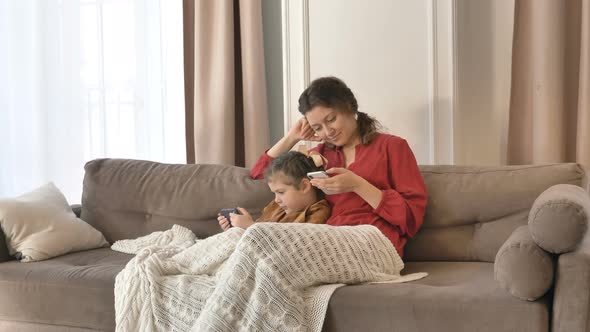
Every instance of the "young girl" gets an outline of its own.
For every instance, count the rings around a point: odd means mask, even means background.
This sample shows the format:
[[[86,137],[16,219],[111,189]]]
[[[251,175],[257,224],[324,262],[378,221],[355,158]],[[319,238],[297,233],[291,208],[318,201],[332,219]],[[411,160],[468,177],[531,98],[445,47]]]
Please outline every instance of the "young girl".
[[[275,199],[265,207],[260,217],[255,221],[253,219],[246,209],[237,207],[241,214],[230,213],[231,224],[223,215],[218,215],[218,222],[222,229],[226,230],[233,226],[246,229],[255,222],[290,222],[325,224],[330,214],[330,208],[321,190],[311,185],[310,181],[307,177],[308,172],[324,170],[315,164],[313,158],[297,151],[290,151],[275,158],[266,171],[265,175],[270,189],[275,195]]]

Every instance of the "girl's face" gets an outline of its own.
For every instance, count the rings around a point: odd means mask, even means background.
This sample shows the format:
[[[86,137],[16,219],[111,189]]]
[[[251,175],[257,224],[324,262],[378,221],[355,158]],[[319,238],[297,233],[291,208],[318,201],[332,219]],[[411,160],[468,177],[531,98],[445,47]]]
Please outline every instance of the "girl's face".
[[[305,116],[310,126],[318,137],[326,143],[332,144],[332,145],[345,147],[357,145],[359,141],[358,128],[357,122],[353,113],[349,112],[340,111],[333,108],[320,106],[316,106],[306,113]]]
[[[269,180],[268,185],[270,189],[275,195],[274,201],[287,213],[302,211],[313,202],[315,196],[313,190],[313,188],[307,179],[302,180],[298,188],[294,185],[288,184],[281,180],[281,176]]]

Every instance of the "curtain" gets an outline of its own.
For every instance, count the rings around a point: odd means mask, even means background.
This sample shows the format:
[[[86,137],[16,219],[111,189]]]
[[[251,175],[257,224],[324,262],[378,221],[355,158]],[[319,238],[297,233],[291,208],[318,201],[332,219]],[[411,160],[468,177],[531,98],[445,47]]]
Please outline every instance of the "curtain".
[[[91,0],[0,0],[0,175],[0,197],[13,196],[35,188],[52,180],[64,193],[70,203],[79,203],[81,196],[84,164],[88,160],[101,157],[135,158],[177,163],[185,163],[184,106],[182,42],[182,0],[121,0],[113,1]]]
[[[516,0],[514,37],[513,42],[512,80],[510,107],[508,143],[508,164],[550,163],[557,162],[578,162],[590,168],[590,1],[584,0],[557,1],[553,0]]]
[[[258,157],[269,146],[269,133],[264,66],[261,0],[184,0],[185,85],[186,115],[186,134],[187,162],[192,163],[211,163],[244,166],[252,166]]]

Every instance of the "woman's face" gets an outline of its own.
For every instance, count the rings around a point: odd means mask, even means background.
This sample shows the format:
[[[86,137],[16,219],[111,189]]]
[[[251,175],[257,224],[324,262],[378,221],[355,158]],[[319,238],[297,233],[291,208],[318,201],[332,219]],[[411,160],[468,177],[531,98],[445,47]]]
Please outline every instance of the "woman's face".
[[[306,113],[305,116],[310,126],[314,131],[317,136],[325,142],[336,146],[340,146],[344,147],[358,144],[358,125],[353,113],[351,112],[340,111],[334,108],[320,106],[316,106]]]

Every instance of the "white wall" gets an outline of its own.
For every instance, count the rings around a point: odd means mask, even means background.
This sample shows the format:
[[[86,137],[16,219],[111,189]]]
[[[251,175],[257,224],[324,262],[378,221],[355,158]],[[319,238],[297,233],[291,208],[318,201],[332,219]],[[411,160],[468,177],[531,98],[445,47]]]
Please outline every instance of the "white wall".
[[[426,0],[413,1],[372,0],[369,7],[366,2],[354,0],[324,0],[309,2],[309,29],[310,79],[328,75],[334,75],[344,80],[355,94],[359,103],[359,109],[376,117],[393,134],[407,138],[419,162],[424,163],[431,163],[430,116],[431,84],[430,79],[432,69],[429,64],[431,60],[430,9]]]
[[[452,40],[452,29],[445,28],[452,24],[451,1],[438,5],[431,0],[409,1],[373,0],[369,4],[352,0],[325,0],[319,1],[283,0],[283,39],[285,125],[286,129],[301,116],[296,109],[297,97],[312,79],[329,74],[340,77],[350,86],[357,96],[360,109],[377,118],[391,133],[406,138],[414,152],[419,163],[426,164],[445,162],[449,164],[452,159],[452,114],[441,100],[452,88],[452,68],[452,61],[447,53],[453,49],[444,44],[439,47],[439,40]]]
[[[285,130],[300,116],[297,110],[297,99],[302,90],[316,77],[334,75],[343,78],[358,97],[360,109],[378,118],[392,133],[407,138],[420,164],[502,164],[504,160],[510,81],[510,65],[514,0],[453,0],[374,0],[367,2],[352,0],[282,0],[284,91]]]

